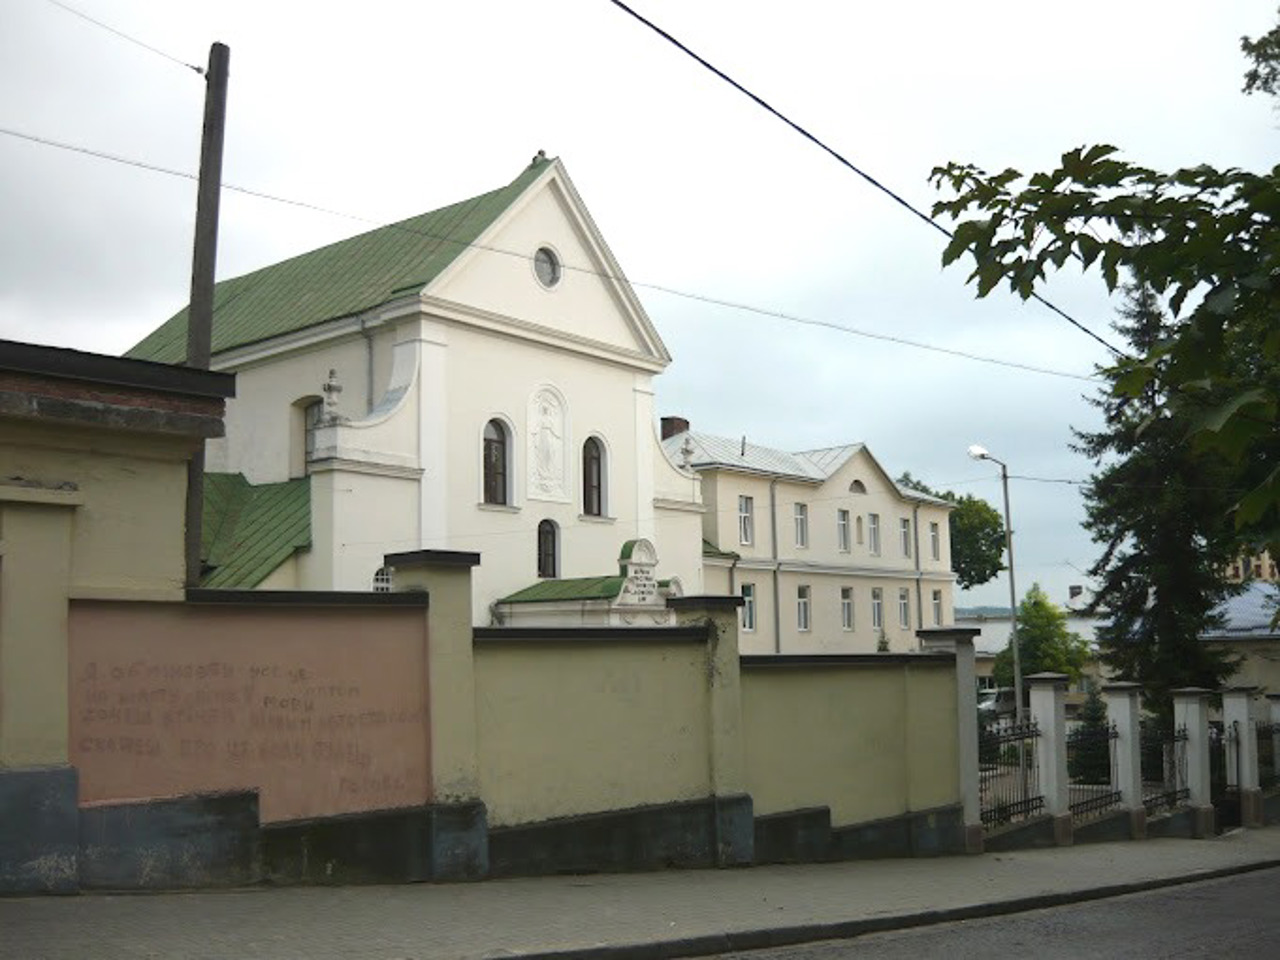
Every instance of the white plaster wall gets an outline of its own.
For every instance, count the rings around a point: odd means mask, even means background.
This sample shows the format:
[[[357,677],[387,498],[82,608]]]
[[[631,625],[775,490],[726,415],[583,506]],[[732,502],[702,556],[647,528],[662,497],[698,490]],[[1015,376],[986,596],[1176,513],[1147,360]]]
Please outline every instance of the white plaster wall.
[[[598,275],[609,271],[567,210],[565,192],[557,179],[552,177],[543,189],[531,194],[498,229],[484,240],[485,249],[478,248],[465,254],[430,291],[434,296],[506,316],[515,317],[570,334],[631,349],[641,349],[641,344],[623,314],[612,284]],[[535,277],[532,258],[539,247],[547,246],[556,252],[564,268],[560,282],[550,289],[543,286]]]
[[[291,415],[294,402],[304,396],[322,396],[322,385],[327,381],[330,369],[335,369],[343,388],[336,410],[345,416],[358,417],[365,415],[368,356],[364,338],[359,335],[245,367],[216,364],[214,368],[236,373],[236,397],[226,401],[226,437],[207,444],[206,467],[211,472],[242,472],[251,484],[278,482],[290,479]]]

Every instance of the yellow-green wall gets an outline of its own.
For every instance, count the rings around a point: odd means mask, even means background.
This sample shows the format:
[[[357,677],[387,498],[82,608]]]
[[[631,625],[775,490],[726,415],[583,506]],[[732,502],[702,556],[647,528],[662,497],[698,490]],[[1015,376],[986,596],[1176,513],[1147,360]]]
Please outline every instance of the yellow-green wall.
[[[925,661],[916,666],[892,660],[882,665],[743,666],[742,701],[748,790],[757,816],[819,806],[830,807],[833,826],[848,825],[958,803],[959,795],[954,667]]]
[[[475,651],[480,782],[491,826],[514,825],[579,814],[710,796],[709,700],[705,643],[690,642],[632,642],[612,640],[605,642],[484,642]]]

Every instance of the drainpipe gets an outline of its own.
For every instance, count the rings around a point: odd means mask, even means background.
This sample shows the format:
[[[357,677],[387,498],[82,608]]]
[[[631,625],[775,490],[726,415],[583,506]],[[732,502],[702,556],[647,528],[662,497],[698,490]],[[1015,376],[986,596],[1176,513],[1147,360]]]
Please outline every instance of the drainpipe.
[[[782,651],[780,625],[780,569],[778,545],[778,529],[776,503],[776,487],[778,480],[775,476],[770,483],[771,548],[773,565],[773,621],[775,641],[775,653],[779,655]]]
[[[368,315],[361,317],[360,326],[360,332],[365,341],[366,349],[366,415],[374,409],[374,352],[372,335],[368,330]]]
[[[922,565],[920,551],[919,524],[919,504],[913,506],[913,515],[912,519],[913,531],[913,543],[916,577],[916,591],[917,629],[923,629],[924,625],[922,597]]]

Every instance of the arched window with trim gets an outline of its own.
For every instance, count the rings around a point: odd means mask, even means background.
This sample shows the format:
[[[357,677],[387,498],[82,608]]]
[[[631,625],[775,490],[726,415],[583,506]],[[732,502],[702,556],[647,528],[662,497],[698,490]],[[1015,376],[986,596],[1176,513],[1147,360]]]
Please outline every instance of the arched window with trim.
[[[537,530],[537,572],[539,578],[557,578],[559,566],[558,547],[558,532],[556,524],[547,518],[539,523]]]
[[[486,504],[510,505],[510,434],[505,424],[497,418],[490,420],[485,427],[483,437],[483,499]]]
[[[392,592],[393,581],[392,570],[388,567],[384,566],[376,570],[372,579],[372,591],[376,593],[388,593]]]
[[[605,514],[604,493],[604,453],[602,444],[596,437],[590,437],[584,442],[582,458],[583,490],[583,511],[584,515],[600,517]]]

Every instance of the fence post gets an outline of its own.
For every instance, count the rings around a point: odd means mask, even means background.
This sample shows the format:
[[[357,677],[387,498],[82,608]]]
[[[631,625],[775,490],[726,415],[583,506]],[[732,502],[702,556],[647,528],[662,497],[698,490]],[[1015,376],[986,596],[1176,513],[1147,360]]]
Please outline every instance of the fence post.
[[[1210,752],[1212,748],[1209,737],[1208,716],[1208,697],[1211,691],[1201,688],[1190,687],[1173,690],[1175,728],[1185,728],[1187,733],[1185,773],[1179,771],[1179,776],[1185,776],[1185,783],[1178,783],[1179,789],[1186,789],[1193,817],[1193,836],[1200,838],[1214,836],[1215,814],[1211,797],[1210,774]]]
[[[1069,678],[1065,674],[1045,672],[1031,675],[1025,679],[1030,688],[1031,716],[1038,726],[1041,735],[1035,740],[1041,790],[1044,797],[1046,812],[1052,816],[1055,841],[1060,845],[1070,845],[1074,840],[1068,793],[1067,748],[1065,724],[1065,691]]]
[[[1259,827],[1263,824],[1256,735],[1251,720],[1251,706],[1254,694],[1259,690],[1256,686],[1239,685],[1225,688],[1222,692],[1224,731],[1234,730],[1235,738],[1234,759],[1229,754],[1227,766],[1228,783],[1237,787],[1240,799],[1241,825],[1245,827]]]
[[[983,828],[981,815],[976,671],[974,637],[981,631],[976,628],[921,628],[915,632],[923,651],[954,651],[956,665],[959,781],[964,825],[964,848],[966,853],[979,854],[983,852]]]
[[[1112,786],[1120,793],[1120,805],[1128,809],[1130,822],[1131,839],[1146,839],[1146,813],[1143,794],[1141,760],[1140,684],[1122,681],[1105,684],[1102,689],[1108,717],[1117,732],[1114,742],[1116,783]]]

